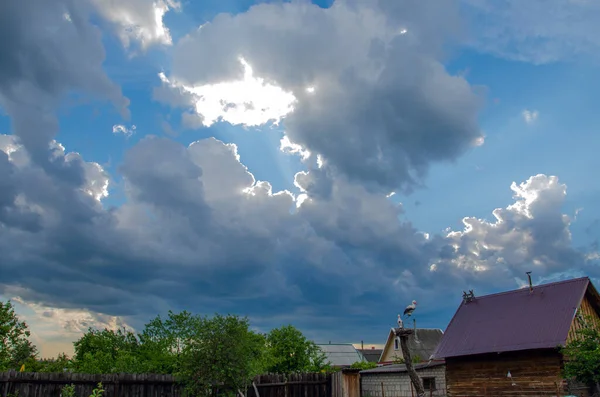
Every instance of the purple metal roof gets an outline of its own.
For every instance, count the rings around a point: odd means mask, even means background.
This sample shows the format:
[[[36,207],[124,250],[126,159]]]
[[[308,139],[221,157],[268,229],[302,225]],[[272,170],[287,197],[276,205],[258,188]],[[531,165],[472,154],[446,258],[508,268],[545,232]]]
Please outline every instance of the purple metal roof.
[[[531,291],[527,288],[479,297],[470,302],[462,302],[447,328],[433,355],[437,359],[486,353],[493,353],[532,349],[554,348],[565,343],[572,321],[590,283],[589,278],[586,277],[536,286]]]

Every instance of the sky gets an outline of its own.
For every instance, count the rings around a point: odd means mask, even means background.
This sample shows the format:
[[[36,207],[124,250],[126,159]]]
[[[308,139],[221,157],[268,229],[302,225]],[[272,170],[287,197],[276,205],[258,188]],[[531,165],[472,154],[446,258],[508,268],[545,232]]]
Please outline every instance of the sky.
[[[600,4],[586,0],[435,0],[322,0],[318,1],[184,0],[34,0],[1,2],[0,8],[0,151],[0,299],[12,301],[44,357],[72,351],[72,344],[86,329],[127,326],[137,331],[158,314],[184,310],[203,315],[218,313],[247,316],[257,332],[292,323],[316,342],[383,344],[398,315],[413,299],[418,302],[414,317],[419,327],[445,328],[468,288],[480,295],[523,287],[529,270],[536,284],[587,275],[599,286],[600,186],[597,180],[600,115],[597,111]]]

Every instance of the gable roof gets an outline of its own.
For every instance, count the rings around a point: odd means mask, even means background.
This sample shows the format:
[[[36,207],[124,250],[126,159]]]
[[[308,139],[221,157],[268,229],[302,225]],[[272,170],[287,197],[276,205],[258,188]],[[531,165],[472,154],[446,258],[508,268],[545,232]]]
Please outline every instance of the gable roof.
[[[383,351],[383,349],[358,349],[358,350],[364,357],[368,362],[375,362],[375,363],[379,362],[379,359]]]
[[[321,349],[326,356],[326,360],[330,362],[334,366],[349,366],[358,361],[366,361],[362,354],[351,344],[318,344],[317,346]]]
[[[415,333],[408,339],[408,347],[413,358],[419,356],[423,360],[428,360],[434,352],[437,346],[441,340],[444,332],[440,329],[417,328]],[[391,328],[391,329],[388,335],[388,340],[380,356],[379,363],[383,360],[386,350],[394,345],[390,342],[396,337],[396,333],[400,328]]]
[[[565,344],[576,311],[587,291],[598,296],[588,277],[574,279],[535,286],[532,291],[526,288],[474,298],[471,302],[462,302],[448,326],[441,341],[434,354],[435,359],[487,353],[496,353],[521,350],[554,348]]]

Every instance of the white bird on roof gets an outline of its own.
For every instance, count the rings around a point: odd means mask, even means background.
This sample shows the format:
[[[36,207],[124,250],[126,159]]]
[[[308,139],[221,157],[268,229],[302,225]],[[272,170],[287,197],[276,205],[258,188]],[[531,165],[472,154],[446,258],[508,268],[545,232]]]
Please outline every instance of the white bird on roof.
[[[398,314],[398,320],[397,318],[399,328],[401,328],[402,330],[403,326],[403,322],[401,318],[401,316],[402,315]]]
[[[409,318],[416,308],[417,302],[414,300],[413,300],[411,305],[408,305],[405,309],[403,314]]]

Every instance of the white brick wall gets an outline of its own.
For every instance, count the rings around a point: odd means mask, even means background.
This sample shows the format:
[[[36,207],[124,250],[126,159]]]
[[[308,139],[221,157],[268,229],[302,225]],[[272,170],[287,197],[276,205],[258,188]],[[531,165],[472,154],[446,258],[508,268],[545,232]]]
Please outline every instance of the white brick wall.
[[[412,397],[410,379],[407,372],[401,373],[390,373],[368,374],[361,374],[362,390],[362,397]],[[418,371],[419,377],[435,377],[436,389],[431,395],[437,397],[446,396],[445,365],[423,369]],[[429,391],[426,391],[426,396],[430,395]],[[382,394],[382,382],[383,384],[383,390],[385,394]]]

